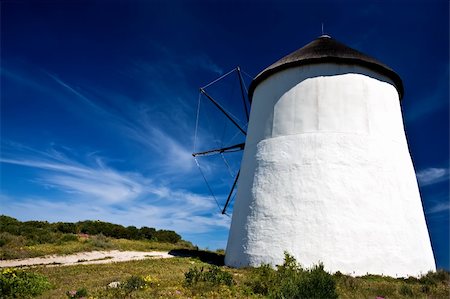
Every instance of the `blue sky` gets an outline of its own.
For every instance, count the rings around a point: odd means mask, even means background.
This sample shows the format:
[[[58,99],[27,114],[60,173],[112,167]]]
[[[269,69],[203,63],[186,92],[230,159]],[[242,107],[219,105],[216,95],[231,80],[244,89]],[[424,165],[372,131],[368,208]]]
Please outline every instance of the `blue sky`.
[[[245,72],[244,79],[248,85],[252,76],[283,56],[301,47],[321,34],[321,22],[332,37],[376,58],[392,67],[403,79],[405,91],[402,107],[406,131],[419,183],[428,226],[438,267],[449,268],[449,11],[448,1],[192,1],[9,1],[1,2],[1,175],[0,212],[24,220],[72,221],[96,219],[128,225],[173,229],[201,247],[225,248],[230,218],[220,214],[192,158],[198,89],[239,65]],[[236,133],[216,111],[202,102],[198,147],[207,148],[215,137],[208,129],[214,128],[230,141]],[[209,90],[231,111],[235,111],[245,124],[236,87],[236,76],[232,74]],[[230,174],[224,174],[223,161],[201,161],[221,205],[232,180]],[[230,173],[236,172],[239,154],[229,159]]]

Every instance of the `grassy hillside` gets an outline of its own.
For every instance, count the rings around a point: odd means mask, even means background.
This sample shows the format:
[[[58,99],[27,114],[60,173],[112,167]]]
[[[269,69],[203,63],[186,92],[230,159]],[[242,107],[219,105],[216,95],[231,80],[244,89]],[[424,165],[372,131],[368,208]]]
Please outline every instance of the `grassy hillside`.
[[[21,222],[6,216],[0,216],[0,255],[2,259],[40,256],[50,254],[66,254],[84,251],[112,249],[145,251],[154,250],[169,250],[177,257],[169,259],[153,259],[106,264],[49,267],[39,266],[27,269],[0,269],[0,298],[25,298],[36,295],[40,298],[190,298],[370,298],[450,298],[450,280],[448,272],[440,271],[418,278],[398,279],[373,275],[355,278],[339,273],[332,275],[324,271],[322,266],[318,265],[310,269],[304,269],[290,256],[286,253],[284,265],[278,266],[276,270],[266,266],[244,269],[233,269],[223,266],[223,251],[215,252],[199,250],[174,232],[146,228],[126,227],[99,221],[86,221],[75,223]]]
[[[176,232],[167,230],[158,230],[147,227],[137,228],[133,226],[125,227],[115,224],[98,221],[83,221],[75,223],[49,223],[45,221],[33,221],[21,222],[11,217],[0,215],[0,259],[12,259],[41,256],[51,254],[65,254],[86,251],[114,249],[146,251],[151,250],[168,250],[194,247],[191,243],[183,240]]]
[[[284,298],[296,298],[291,291],[299,285],[303,286],[294,292],[311,292],[315,294],[319,290],[334,293],[340,298],[449,298],[449,274],[445,272],[430,274],[420,279],[396,279],[388,277],[374,276],[368,276],[355,278],[339,274],[332,276],[320,269],[316,269],[314,273],[308,272],[300,272],[291,268],[286,264],[277,271],[268,269],[264,267],[255,269],[231,269],[223,266],[215,267],[207,262],[208,258],[213,258],[216,262],[221,260],[223,256],[211,252],[191,251],[190,257],[180,257],[169,259],[133,261],[112,264],[68,266],[64,267],[39,267],[26,270],[46,277],[51,286],[38,298],[78,298],[66,296],[67,291],[73,294],[77,291],[87,298],[267,298],[282,298],[283,292],[291,292],[289,296]],[[120,282],[119,287],[115,288],[107,286],[116,282]],[[198,273],[204,274],[201,278]]]

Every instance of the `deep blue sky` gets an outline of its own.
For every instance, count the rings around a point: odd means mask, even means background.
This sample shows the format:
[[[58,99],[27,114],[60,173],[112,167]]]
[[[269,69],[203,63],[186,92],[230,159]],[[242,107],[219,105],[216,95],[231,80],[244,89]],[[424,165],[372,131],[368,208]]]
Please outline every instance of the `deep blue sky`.
[[[220,215],[191,156],[199,88],[238,65],[251,77],[276,60],[306,44],[321,34],[321,22],[332,37],[376,58],[390,66],[403,78],[405,94],[402,104],[405,127],[415,168],[418,176],[426,218],[438,267],[449,268],[449,6],[448,1],[215,1],[10,1],[1,2],[1,179],[0,212],[23,220],[74,221],[85,219],[98,219],[126,225],[149,226],[175,230],[201,247],[225,248],[230,218]],[[226,194],[231,176],[224,179],[214,171],[213,162],[205,173],[211,177],[219,202]],[[237,111],[241,103],[224,99],[224,105]],[[226,94],[237,82],[230,81],[217,95]],[[212,117],[215,128],[222,128],[225,120]],[[235,159],[229,163],[235,168]],[[203,136],[204,146],[208,137]]]

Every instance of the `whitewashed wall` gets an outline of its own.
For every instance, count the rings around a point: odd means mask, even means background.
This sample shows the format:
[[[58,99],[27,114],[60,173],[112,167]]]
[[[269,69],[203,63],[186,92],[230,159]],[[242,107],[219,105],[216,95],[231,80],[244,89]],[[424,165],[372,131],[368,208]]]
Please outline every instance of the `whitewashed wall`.
[[[359,275],[369,273],[396,276],[420,275],[436,268],[416,179],[404,131],[398,93],[390,80],[363,67],[346,65],[320,64],[287,69],[273,75],[258,85],[254,94],[246,144],[241,169],[225,260],[226,264],[233,267],[256,266],[265,263],[274,265],[282,263],[284,250],[293,254],[302,265],[308,267],[321,261],[327,270]]]

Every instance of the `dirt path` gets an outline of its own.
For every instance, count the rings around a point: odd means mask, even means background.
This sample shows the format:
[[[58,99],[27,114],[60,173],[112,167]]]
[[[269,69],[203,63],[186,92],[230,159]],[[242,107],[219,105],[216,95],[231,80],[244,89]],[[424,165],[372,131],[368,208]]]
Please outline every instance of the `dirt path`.
[[[136,260],[140,260],[150,258],[169,258],[174,257],[167,252],[150,251],[152,252],[124,251],[113,250],[111,251],[101,251],[83,252],[67,255],[55,255],[33,258],[10,260],[0,260],[0,268],[9,267],[17,267],[26,266],[26,267],[39,265],[58,266],[62,266],[84,264],[99,264],[117,262]]]

